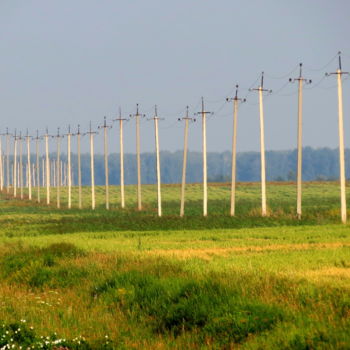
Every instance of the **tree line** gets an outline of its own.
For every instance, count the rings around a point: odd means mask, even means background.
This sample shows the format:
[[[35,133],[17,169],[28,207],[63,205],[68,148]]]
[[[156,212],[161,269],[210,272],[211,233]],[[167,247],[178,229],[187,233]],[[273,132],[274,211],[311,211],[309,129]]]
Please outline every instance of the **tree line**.
[[[323,148],[315,149],[306,146],[303,150],[303,181],[321,180],[325,181],[339,179],[339,153],[338,149]],[[294,181],[296,177],[297,150],[288,150],[286,151],[266,151],[266,172],[268,181]],[[231,178],[231,152],[208,152],[208,181],[213,182],[229,182]],[[260,181],[260,152],[242,152],[237,154],[237,181],[246,182]],[[183,151],[170,152],[166,151],[161,151],[161,173],[162,183],[180,183],[183,157]],[[190,152],[188,154],[187,177],[187,183],[202,182],[202,152]],[[155,153],[143,153],[141,157],[142,183],[147,184],[155,183],[156,179],[155,167],[156,167]],[[125,184],[135,184],[137,181],[136,154],[125,154],[124,158],[125,174]],[[120,163],[119,154],[115,153],[109,155],[109,183],[116,185],[120,183]],[[95,179],[96,185],[103,185],[105,180],[104,161],[103,155],[95,154]],[[82,185],[90,185],[90,154],[81,154],[82,176]],[[73,183],[77,185],[77,155],[72,153],[72,161]],[[346,163],[346,174],[350,178],[350,152],[348,148],[345,153]],[[52,153],[50,158],[54,159],[56,154]],[[66,160],[66,155],[62,155],[62,160]]]

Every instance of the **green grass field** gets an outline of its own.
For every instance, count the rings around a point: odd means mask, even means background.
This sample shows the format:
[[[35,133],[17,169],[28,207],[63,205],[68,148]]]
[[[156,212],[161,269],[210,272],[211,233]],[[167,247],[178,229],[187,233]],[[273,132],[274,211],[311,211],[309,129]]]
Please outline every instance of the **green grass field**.
[[[264,218],[260,216],[260,188],[258,184],[239,184],[237,191],[237,217],[229,217],[229,184],[210,184],[209,190],[208,218],[202,218],[201,185],[187,186],[186,217],[179,218],[180,187],[176,185],[163,186],[163,217],[158,219],[156,209],[156,188],[152,185],[143,186],[143,211],[136,211],[136,186],[126,186],[126,210],[119,209],[119,187],[110,189],[111,211],[104,210],[104,187],[97,187],[97,207],[95,211],[90,210],[90,188],[84,188],[84,210],[77,210],[77,188],[73,189],[73,209],[68,210],[66,188],[62,192],[62,210],[55,209],[55,189],[52,190],[52,205],[44,205],[44,190],[41,194],[42,202],[14,199],[4,191],[0,199],[0,265],[0,349],[9,344],[15,348],[52,349],[350,349],[350,226],[340,224],[339,187],[335,182],[304,184],[303,220],[296,220],[295,183],[268,183],[269,216]]]

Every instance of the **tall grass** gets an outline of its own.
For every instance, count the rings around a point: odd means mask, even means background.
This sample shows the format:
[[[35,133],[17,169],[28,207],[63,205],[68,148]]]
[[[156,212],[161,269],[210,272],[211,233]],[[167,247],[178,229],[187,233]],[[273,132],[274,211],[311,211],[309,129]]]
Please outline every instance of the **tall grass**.
[[[259,186],[255,184],[240,184],[238,189],[237,218],[228,217],[229,189],[227,184],[210,185],[209,218],[201,217],[201,186],[196,184],[188,187],[187,216],[181,220],[178,216],[178,186],[164,186],[165,217],[157,218],[155,209],[156,192],[154,186],[144,186],[144,209],[139,213],[135,208],[135,186],[128,187],[128,208],[122,211],[118,206],[118,187],[111,188],[112,210],[105,211],[103,187],[98,190],[98,209],[56,209],[54,201],[51,207],[33,202],[15,200],[3,193],[0,198],[0,347],[7,345],[53,349],[274,349],[348,349],[350,342],[350,231],[348,225],[334,224],[339,222],[338,186],[333,183],[311,183],[304,186],[304,217],[300,221],[295,218],[294,184],[269,184],[270,217],[260,218]],[[90,189],[84,188],[84,195],[88,198]]]

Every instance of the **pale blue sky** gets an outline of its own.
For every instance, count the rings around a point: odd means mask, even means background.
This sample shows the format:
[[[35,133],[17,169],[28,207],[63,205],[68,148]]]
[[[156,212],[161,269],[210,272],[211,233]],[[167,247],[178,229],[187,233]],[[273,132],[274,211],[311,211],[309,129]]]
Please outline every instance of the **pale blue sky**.
[[[140,102],[140,110],[151,117],[153,105],[157,103],[160,116],[167,118],[161,123],[160,136],[161,148],[168,150],[182,149],[183,125],[175,122],[188,103],[191,113],[199,110],[199,98],[204,95],[208,111],[219,111],[208,122],[208,151],[230,150],[232,129],[231,105],[221,106],[236,83],[240,84],[243,97],[263,69],[266,73],[265,87],[277,90],[288,80],[289,74],[283,79],[271,79],[277,76],[284,76],[301,62],[305,64],[305,75],[316,83],[321,79],[326,71],[334,71],[337,67],[336,59],[326,68],[316,71],[310,69],[322,68],[339,50],[343,51],[343,68],[350,71],[350,2],[346,0],[249,0],[245,1],[223,0],[132,1],[62,0],[58,1],[36,0],[0,0],[0,97],[1,133],[7,127],[34,131],[38,127],[43,131],[46,124],[53,133],[58,126],[65,128],[69,122],[74,128],[79,122],[85,130],[90,120],[96,125],[103,122],[103,116],[115,117],[120,105],[126,116],[135,111],[135,104]],[[317,86],[304,92],[304,145],[337,147],[337,94],[335,76],[324,80]],[[296,85],[292,85],[265,99],[266,137],[266,149],[290,149],[296,146]],[[248,103],[240,109],[238,131],[238,151],[259,150],[259,120],[256,94],[251,93],[247,95]],[[350,79],[344,82],[344,109],[346,146],[350,147]],[[154,151],[153,123],[145,121],[142,125],[142,150]],[[196,122],[190,129],[190,150],[201,149],[201,124]],[[125,134],[125,152],[134,152],[134,122],[127,123]],[[111,130],[110,151],[118,151],[118,127]],[[98,151],[102,150],[100,135],[97,140]],[[297,70],[291,76],[298,76]]]

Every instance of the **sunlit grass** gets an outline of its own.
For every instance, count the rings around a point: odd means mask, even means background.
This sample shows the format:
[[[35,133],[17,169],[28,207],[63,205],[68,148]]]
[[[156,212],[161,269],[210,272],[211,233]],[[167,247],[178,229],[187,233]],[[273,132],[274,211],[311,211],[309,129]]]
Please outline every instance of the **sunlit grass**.
[[[55,192],[53,188],[51,205],[47,206],[43,195],[40,204],[33,201],[14,199],[4,193],[0,197],[0,320],[7,324],[25,319],[28,326],[33,326],[38,337],[56,332],[58,337],[70,340],[84,336],[90,347],[83,349],[134,349],[195,349],[202,348],[227,349],[240,347],[246,349],[346,349],[349,343],[350,287],[350,227],[339,223],[339,185],[337,183],[309,183],[304,185],[304,218],[298,221],[295,215],[295,184],[268,184],[269,218],[260,218],[260,184],[239,184],[237,194],[237,217],[229,217],[229,200],[230,188],[228,184],[212,184],[209,188],[209,216],[203,220],[201,185],[189,185],[187,189],[186,217],[182,219],[178,217],[180,188],[177,184],[163,187],[164,217],[158,219],[156,209],[156,190],[154,185],[143,186],[144,209],[139,213],[136,209],[136,186],[127,186],[127,209],[120,210],[119,186],[110,187],[111,211],[104,210],[104,187],[97,187],[97,210],[90,210],[90,188],[84,188],[84,210],[77,209],[77,187],[73,191],[73,208],[68,210],[66,189],[62,189],[62,209],[56,209]]]

